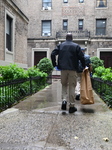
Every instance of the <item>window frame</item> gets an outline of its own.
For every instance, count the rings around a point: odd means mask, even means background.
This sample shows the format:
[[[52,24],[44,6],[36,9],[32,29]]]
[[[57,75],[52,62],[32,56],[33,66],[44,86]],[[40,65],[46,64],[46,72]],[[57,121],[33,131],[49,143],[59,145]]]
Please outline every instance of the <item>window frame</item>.
[[[52,23],[51,25],[52,21],[50,20],[43,20],[41,21],[42,25],[42,30],[41,35],[45,37],[46,36],[51,36],[53,34],[51,33],[52,29],[51,30],[52,25],[51,27]],[[50,24],[49,29],[50,29],[49,32],[45,32],[45,27],[44,29],[43,23],[47,23],[48,22]]]
[[[98,35],[98,36],[106,35],[106,24],[107,24],[107,19],[103,18],[103,19],[96,19],[96,35]],[[103,21],[105,22],[105,26],[103,27],[103,26],[101,27],[101,24],[99,28],[97,24],[98,24],[98,21],[102,21],[101,23],[103,24]],[[99,30],[101,32],[102,29],[102,33],[101,34],[99,34]],[[102,34],[103,33],[103,34]]]
[[[43,2],[46,0],[42,0],[42,6],[43,10],[51,10],[52,6],[52,0],[48,0],[51,2]],[[50,7],[49,5],[50,3]],[[45,7],[45,5],[46,5],[46,6]]]
[[[81,30],[82,31],[84,27],[84,20],[83,19],[79,19],[78,22],[78,30]],[[82,25],[81,25],[80,25],[80,21],[82,21]],[[81,28],[80,26],[81,26],[83,27]]]
[[[6,17],[6,47],[8,51],[12,51],[12,41],[11,43],[12,39],[12,26],[13,20],[8,14]]]
[[[13,52],[14,50],[14,41],[15,27],[15,18],[9,11],[5,10],[5,50],[10,51],[8,52]],[[8,42],[7,39],[7,34],[8,22],[7,18],[9,18],[10,22],[10,28],[9,26],[10,30],[9,28],[10,32],[9,30],[10,34],[10,43]],[[6,46],[9,44],[10,44],[10,50],[9,48],[8,50],[9,47]]]
[[[63,30],[66,31],[68,30],[68,19],[64,19],[63,22]],[[64,23],[67,23],[66,27],[65,25],[64,27]]]
[[[96,7],[99,8],[103,8],[107,7],[107,0],[101,0],[103,1],[99,0],[96,0]],[[101,2],[105,3],[105,4],[101,6],[100,3]],[[99,5],[99,6],[98,7],[98,5]]]
[[[68,0],[63,0],[63,3],[68,3]]]
[[[84,0],[79,0],[79,3],[84,3]]]

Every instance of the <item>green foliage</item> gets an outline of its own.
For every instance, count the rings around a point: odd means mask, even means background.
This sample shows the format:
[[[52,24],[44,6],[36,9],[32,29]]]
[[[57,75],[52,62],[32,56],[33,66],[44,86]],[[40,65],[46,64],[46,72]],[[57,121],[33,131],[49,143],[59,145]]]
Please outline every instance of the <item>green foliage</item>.
[[[5,109],[12,106],[12,105],[17,103],[18,102],[22,99],[29,95],[33,94],[42,89],[46,87],[44,86],[48,85],[46,83],[46,79],[45,82],[43,82],[44,78],[39,78],[41,79],[36,78],[35,80],[35,78],[31,80],[26,81],[28,80],[24,80],[24,82],[19,84],[18,83],[14,85],[14,88],[13,85],[9,85],[2,87],[0,87],[0,112]]]
[[[0,67],[0,71],[1,77],[0,75],[0,80],[11,80],[25,78],[34,77],[38,76],[43,77],[47,77],[47,74],[45,72],[41,72],[38,68],[34,67],[29,68],[28,70],[24,70],[24,69],[20,67],[19,68],[17,64],[9,64],[11,65],[1,66]]]
[[[105,103],[106,103],[109,108],[112,108],[112,95],[107,94],[109,95],[105,94],[103,98]],[[111,92],[111,94],[112,94],[112,93]]]
[[[101,78],[105,70],[105,68],[101,66],[100,66],[96,68],[95,69],[93,76],[93,77],[97,77]]]
[[[94,71],[93,77],[97,77],[102,79],[103,80],[111,81],[112,83],[112,69],[111,68],[107,68],[99,66],[100,67],[95,68],[95,73]]]
[[[30,68],[27,70],[28,77],[29,76],[30,77],[34,77],[38,76],[43,77],[47,77],[47,73],[43,72],[42,72],[37,68],[35,66]]]
[[[104,61],[95,56],[90,58],[92,65],[92,72],[94,73],[95,72],[95,68],[99,67],[100,66],[104,66]]]
[[[52,72],[53,68],[53,66],[51,60],[45,57],[46,58],[41,59],[37,65],[37,66],[39,69],[39,70],[48,74],[50,74]]]
[[[105,72],[103,73],[102,78],[104,80],[111,81],[112,83],[112,69],[110,68],[105,68]]]
[[[95,86],[95,85],[93,86],[98,88],[96,90],[101,96],[101,97],[103,100],[107,105],[108,106],[111,108],[112,108],[112,85],[111,87],[112,79],[112,69],[110,68],[106,68],[102,66],[98,66],[100,67],[95,68],[95,73],[93,74],[93,78],[96,77],[101,79],[105,81],[103,81],[101,82]]]
[[[1,66],[0,67],[1,80],[10,80],[22,78],[27,78],[27,74],[23,68],[17,66],[19,65],[16,64],[9,64],[11,65]]]
[[[105,82],[103,86],[102,84],[101,90],[102,96],[103,101],[107,104],[108,107],[112,108],[112,88],[110,84],[105,84]],[[102,91],[103,88],[105,90]]]
[[[35,67],[32,67],[27,70],[22,69],[24,68],[19,67],[15,64],[9,64],[11,65],[4,66],[0,66],[0,84],[3,85],[3,83],[7,82],[7,79],[9,85],[5,86],[5,84],[4,84],[3,88],[1,85],[0,90],[0,110],[2,110],[2,108],[7,108],[13,106],[11,105],[17,102],[17,101],[26,96],[37,92],[38,91],[42,89],[46,86],[47,86],[47,78],[48,74],[44,72],[40,71],[40,69]],[[22,80],[25,82],[19,83],[18,84],[18,80],[17,80],[17,84],[14,85],[14,89],[9,83],[11,79],[11,84],[13,79],[14,80],[15,79],[20,79],[20,81]],[[27,79],[28,77],[28,81]]]

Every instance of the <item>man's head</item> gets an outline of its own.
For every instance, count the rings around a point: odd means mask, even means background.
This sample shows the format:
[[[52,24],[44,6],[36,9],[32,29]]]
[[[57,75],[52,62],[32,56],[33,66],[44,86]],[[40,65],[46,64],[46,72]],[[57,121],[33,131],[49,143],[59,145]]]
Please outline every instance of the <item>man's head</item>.
[[[67,33],[66,38],[66,40],[72,40],[73,38],[72,34],[71,33]]]
[[[85,53],[86,49],[87,48],[81,48],[82,52]]]

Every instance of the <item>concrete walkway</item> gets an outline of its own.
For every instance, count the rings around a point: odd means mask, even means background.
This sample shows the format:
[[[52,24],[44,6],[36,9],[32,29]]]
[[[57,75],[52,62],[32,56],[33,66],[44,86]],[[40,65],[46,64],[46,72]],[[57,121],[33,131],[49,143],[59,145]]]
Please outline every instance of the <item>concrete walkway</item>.
[[[12,108],[0,113],[0,150],[112,150],[112,110],[109,110],[103,101],[94,93],[95,104],[91,105],[80,105],[80,101],[76,101],[76,106],[79,110],[73,114],[69,114],[67,110],[64,114],[60,109],[61,105],[61,87],[60,80],[53,80],[53,84],[51,86],[47,87],[43,90],[27,98]]]

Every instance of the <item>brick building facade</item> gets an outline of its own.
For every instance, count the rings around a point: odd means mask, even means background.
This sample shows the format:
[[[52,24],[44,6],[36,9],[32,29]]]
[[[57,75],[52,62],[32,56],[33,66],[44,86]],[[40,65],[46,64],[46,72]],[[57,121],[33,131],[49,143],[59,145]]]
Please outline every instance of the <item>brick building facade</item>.
[[[0,3],[0,65],[6,65],[12,63],[16,63],[20,66],[24,68],[27,68],[27,45],[28,27],[28,23],[27,12],[28,4],[26,0],[1,0]],[[25,7],[26,9],[23,8]]]
[[[112,68],[112,26],[111,28],[112,20],[112,14],[111,12],[112,8],[112,4],[111,0],[92,0],[90,3],[90,0],[46,0],[48,1],[42,0],[37,0],[39,1],[33,0],[29,0],[29,9],[28,13],[29,19],[29,23],[28,46],[28,66],[32,66],[37,64],[40,58],[45,56],[49,58],[50,56],[51,51],[55,48],[56,44],[65,40],[65,36],[67,32],[72,32],[72,33],[74,37],[74,42],[78,43],[82,47],[86,47],[87,49],[86,53],[88,53],[92,58],[92,56],[96,56],[100,58],[105,60],[105,66],[107,67],[111,66]]]
[[[33,66],[37,64],[41,58],[45,57],[50,58],[51,51],[55,48],[58,43],[65,41],[65,37],[67,32],[72,32],[73,36],[73,41],[77,43],[82,47],[86,47],[87,49],[86,53],[91,56],[96,56],[104,60],[105,60],[105,67],[112,67],[112,26],[111,28],[112,20],[112,0],[92,0],[90,3],[90,0],[18,0],[1,0],[0,3],[0,61],[0,65],[3,65],[15,62],[19,64],[24,68]]]

